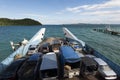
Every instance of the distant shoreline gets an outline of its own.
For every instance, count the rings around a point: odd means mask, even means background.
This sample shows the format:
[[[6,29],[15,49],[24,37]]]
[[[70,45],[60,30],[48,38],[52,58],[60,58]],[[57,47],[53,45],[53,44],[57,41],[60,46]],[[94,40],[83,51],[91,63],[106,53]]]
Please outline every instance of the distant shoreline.
[[[29,18],[19,19],[14,19],[4,18],[0,18],[0,26],[28,26],[39,25],[43,25],[41,23],[35,20]]]

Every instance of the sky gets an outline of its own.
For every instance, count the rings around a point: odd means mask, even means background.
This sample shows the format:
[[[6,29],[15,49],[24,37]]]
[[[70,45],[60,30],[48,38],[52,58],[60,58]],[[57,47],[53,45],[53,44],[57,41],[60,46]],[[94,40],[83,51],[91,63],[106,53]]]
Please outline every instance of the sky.
[[[39,21],[43,24],[70,24],[83,23],[108,24],[120,24],[120,0],[0,0],[0,18],[20,19],[25,18],[31,18]]]

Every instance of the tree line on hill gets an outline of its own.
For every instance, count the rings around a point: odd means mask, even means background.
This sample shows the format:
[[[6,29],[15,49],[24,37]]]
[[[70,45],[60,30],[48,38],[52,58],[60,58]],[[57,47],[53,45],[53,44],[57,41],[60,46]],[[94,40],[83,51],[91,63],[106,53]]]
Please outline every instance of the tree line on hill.
[[[6,26],[17,25],[21,25],[25,26],[29,25],[27,26],[34,25],[43,25],[41,23],[35,20],[27,18],[21,19],[12,19],[4,18],[0,18],[0,26]]]

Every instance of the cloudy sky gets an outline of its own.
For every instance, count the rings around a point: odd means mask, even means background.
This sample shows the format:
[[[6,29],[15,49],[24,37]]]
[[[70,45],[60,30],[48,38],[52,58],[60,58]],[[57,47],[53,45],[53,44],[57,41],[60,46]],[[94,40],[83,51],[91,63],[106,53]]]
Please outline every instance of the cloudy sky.
[[[39,21],[44,24],[61,24],[84,23],[105,23],[112,24],[110,23],[116,24],[120,24],[120,0],[0,0],[0,18],[4,18],[3,17],[7,18],[16,19],[27,18],[31,18]]]

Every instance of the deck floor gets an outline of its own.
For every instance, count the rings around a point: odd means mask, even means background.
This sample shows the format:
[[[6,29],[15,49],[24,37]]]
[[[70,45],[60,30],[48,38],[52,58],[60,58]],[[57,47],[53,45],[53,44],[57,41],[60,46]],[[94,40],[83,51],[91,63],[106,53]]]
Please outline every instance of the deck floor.
[[[89,75],[91,76],[82,77],[78,78],[80,77],[68,78],[63,79],[65,80],[106,80],[100,76],[98,77],[99,76],[95,76]]]
[[[69,78],[59,79],[62,80],[106,80],[103,78],[98,74],[96,76],[92,75],[88,75],[84,77],[77,77]],[[59,38],[55,38],[51,37],[52,38],[47,38],[38,46],[42,46],[41,45],[47,42],[48,43],[52,44],[52,41],[55,40],[63,40]],[[85,55],[87,54],[83,51],[81,50],[77,52],[79,53],[77,54],[81,54]],[[59,60],[59,59],[58,58],[58,60]],[[118,80],[119,80],[119,79],[118,78]]]

